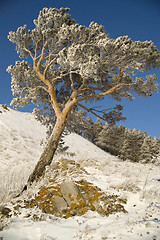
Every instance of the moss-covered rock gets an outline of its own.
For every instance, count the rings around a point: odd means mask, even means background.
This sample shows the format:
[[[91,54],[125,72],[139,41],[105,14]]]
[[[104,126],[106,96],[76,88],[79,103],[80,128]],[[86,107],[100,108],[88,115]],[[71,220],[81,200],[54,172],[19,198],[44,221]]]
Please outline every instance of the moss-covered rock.
[[[26,200],[14,206],[14,210],[19,212],[21,208],[31,208],[36,207],[40,209],[43,213],[48,214],[52,214],[58,217],[63,217],[68,218],[77,215],[83,215],[89,210],[95,211],[102,215],[106,215],[107,216],[112,213],[119,212],[126,212],[123,205],[127,202],[116,195],[107,195],[99,188],[91,183],[83,180],[73,182],[71,181],[66,181],[61,184],[57,184],[53,186],[43,186],[34,197],[30,200]],[[49,182],[54,182],[54,180],[50,178]]]
[[[39,210],[41,210],[42,214],[51,214],[58,217],[62,217],[66,218],[71,217],[77,215],[79,216],[85,214],[89,210],[95,211],[103,215],[107,216],[112,213],[119,212],[127,212],[124,208],[125,200],[116,195],[108,195],[100,189],[100,188],[85,180],[84,180],[87,173],[84,168],[83,168],[72,160],[62,159],[58,162],[53,164],[47,176],[47,181],[46,185],[41,187],[38,191],[31,199],[25,200],[18,200],[14,205],[13,210],[13,214],[16,215],[21,214],[21,211],[23,208],[30,209],[28,217],[32,212],[32,208]],[[76,175],[81,176],[82,179],[78,181],[68,180],[68,176],[73,180]],[[61,184],[59,179],[61,179]]]

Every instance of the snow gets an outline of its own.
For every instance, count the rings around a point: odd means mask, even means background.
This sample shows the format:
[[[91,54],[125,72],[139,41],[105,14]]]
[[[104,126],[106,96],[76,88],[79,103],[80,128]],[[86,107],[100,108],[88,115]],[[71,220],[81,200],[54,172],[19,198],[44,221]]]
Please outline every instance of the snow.
[[[30,113],[22,113],[9,108],[9,110],[4,109],[0,104],[0,159],[1,167],[0,182],[3,182],[3,185],[0,186],[0,202],[2,198],[3,200],[3,195],[6,194],[6,188],[8,192],[14,190],[12,189],[19,191],[19,188],[23,187],[24,183],[27,181],[28,175],[32,170],[36,163],[43,149],[40,144],[46,136],[46,132],[45,127],[35,120],[33,115]],[[20,182],[19,175],[22,177]]]
[[[106,216],[102,216],[95,212],[89,211],[84,216],[75,216],[71,218],[65,219],[52,216],[47,216],[41,221],[37,221],[32,218],[25,218],[25,208],[24,213],[18,216],[13,216],[7,220],[9,224],[0,232],[0,237],[4,240],[74,240],[82,239],[87,240],[93,239],[94,240],[116,239],[129,240],[160,240],[160,178],[159,174],[160,166],[155,164],[146,164],[123,162],[100,149],[77,134],[72,133],[69,135],[65,136],[65,143],[69,146],[68,153],[56,155],[54,161],[64,158],[72,159],[81,165],[88,173],[83,176],[88,181],[99,187],[108,194],[116,194],[128,201],[124,206],[128,213],[117,213]],[[5,205],[23,187],[29,175],[32,171],[43,149],[43,143],[45,140],[45,127],[35,120],[32,114],[28,113],[23,113],[10,109],[6,110],[0,105],[0,177],[0,202]],[[81,177],[77,175],[75,179]],[[76,154],[71,156],[70,153]]]

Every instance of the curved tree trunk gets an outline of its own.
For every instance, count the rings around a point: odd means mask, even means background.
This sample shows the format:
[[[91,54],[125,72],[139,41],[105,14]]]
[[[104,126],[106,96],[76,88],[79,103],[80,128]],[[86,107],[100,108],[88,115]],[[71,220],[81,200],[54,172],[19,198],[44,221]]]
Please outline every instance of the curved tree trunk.
[[[70,113],[72,109],[72,108],[77,101],[75,92],[73,93],[70,99],[66,104],[63,110],[63,111],[58,113],[57,120],[52,132],[51,136],[50,136],[47,144],[41,156],[32,173],[29,177],[28,179],[27,186],[26,184],[20,194],[19,194],[15,197],[18,197],[26,190],[29,185],[32,185],[33,182],[38,181],[41,176],[45,173],[45,170],[46,166],[50,165],[51,163],[56,150],[57,150],[58,144],[60,140],[61,136],[63,132]]]
[[[34,181],[36,181],[44,174],[46,166],[51,164],[54,154],[58,146],[59,141],[62,134],[64,130],[66,121],[68,121],[65,119],[57,119],[57,120],[52,133],[44,150],[33,172],[29,177],[27,185],[31,185]]]

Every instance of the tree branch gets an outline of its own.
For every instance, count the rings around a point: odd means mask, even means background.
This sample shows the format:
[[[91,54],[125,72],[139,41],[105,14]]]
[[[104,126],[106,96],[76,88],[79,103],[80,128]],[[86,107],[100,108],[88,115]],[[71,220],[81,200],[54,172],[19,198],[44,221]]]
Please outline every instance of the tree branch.
[[[44,45],[42,49],[42,54],[41,52],[40,58],[37,64],[37,67],[35,63],[34,68],[38,76],[42,81],[48,88],[47,90],[51,98],[52,105],[55,112],[56,116],[60,116],[61,112],[61,111],[58,105],[56,98],[55,87],[53,87],[49,80],[45,77],[46,73],[50,66],[50,64],[48,64],[48,65],[45,70],[46,70],[46,72],[42,74],[40,70],[41,63],[44,61],[44,55],[45,47],[47,46],[48,42],[48,40]]]
[[[92,107],[94,108],[90,108],[90,110],[100,113],[103,113],[104,115],[105,112],[110,110],[114,108],[103,109],[105,110],[100,110],[94,109],[97,107]],[[100,105],[100,107],[101,107],[101,106]]]
[[[89,100],[98,98],[103,97],[110,94],[120,87],[121,86],[123,85],[120,83],[118,84],[107,91],[102,93],[90,95],[91,96],[80,97],[78,100],[78,102],[86,100]]]
[[[70,74],[69,73],[68,71],[67,73],[63,74],[61,74],[58,76],[52,79],[52,83],[53,83],[58,79],[60,79]],[[73,71],[72,73],[74,73]],[[76,73],[76,72],[75,71],[75,73]]]
[[[35,91],[40,88],[44,89],[45,91],[49,93],[49,92],[46,87],[42,86],[38,85],[40,86],[36,86],[35,88],[30,88],[29,87],[30,91]]]
[[[78,100],[78,102],[86,100],[88,100],[100,98],[110,94],[119,88],[123,86],[126,86],[133,85],[133,83],[129,83],[129,84],[122,83],[123,74],[124,70],[123,68],[120,69],[119,78],[118,84],[117,84],[113,87],[107,91],[103,91],[105,90],[102,88],[96,88],[92,87],[92,88],[87,87],[86,89],[81,89],[85,91],[90,90],[97,90],[102,91],[102,93],[90,95],[91,96],[80,97]]]
[[[24,45],[24,49],[27,53],[28,52],[32,59],[34,59],[34,58],[30,50],[28,50]]]
[[[78,92],[82,90],[85,85],[86,81],[86,79],[83,79],[82,85],[78,88]],[[80,78],[82,79],[81,75]]]
[[[54,63],[57,59],[58,56],[55,57],[55,58],[50,61],[50,62],[46,67],[43,74],[45,80],[47,72],[51,65],[54,64]]]
[[[36,62],[37,60],[40,56],[37,57],[37,55],[38,43],[41,41],[38,41],[37,43],[36,41],[35,52],[34,59],[33,60],[34,68],[36,68]]]
[[[79,90],[80,93],[85,92],[89,90],[99,91],[104,92],[105,92],[104,88],[95,87],[91,87],[87,85],[87,87],[83,89],[80,91]]]
[[[72,77],[72,72],[70,70],[69,75],[70,75],[71,87],[74,92],[74,89],[75,91],[74,84]]]
[[[120,69],[119,78],[119,83],[123,82],[122,81],[124,69],[122,68]]]
[[[37,68],[39,72],[40,70],[40,66],[42,62],[44,59],[44,55],[45,47],[47,46],[48,42],[46,42],[43,47],[42,50],[42,52],[39,60],[37,64]]]
[[[92,109],[90,109],[85,106],[81,104],[77,103],[76,105],[82,108],[86,111],[91,113],[97,117],[105,121],[107,121],[105,119],[94,112],[93,113]]]

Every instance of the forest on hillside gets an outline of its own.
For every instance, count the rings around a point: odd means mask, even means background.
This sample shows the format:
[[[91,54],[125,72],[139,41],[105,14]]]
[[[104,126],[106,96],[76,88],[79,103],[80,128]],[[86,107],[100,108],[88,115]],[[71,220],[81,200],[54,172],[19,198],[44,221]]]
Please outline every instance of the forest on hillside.
[[[84,137],[105,151],[113,155],[118,156],[123,160],[129,160],[135,162],[139,162],[143,163],[154,162],[160,154],[160,140],[156,137],[153,138],[145,132],[142,132],[136,129],[128,129],[121,125],[118,127],[115,123],[114,125],[106,124],[102,123],[99,119],[94,123],[90,117],[85,118],[85,112],[79,112],[79,124],[72,123],[72,128],[67,128]]]

